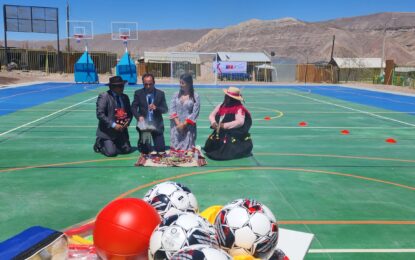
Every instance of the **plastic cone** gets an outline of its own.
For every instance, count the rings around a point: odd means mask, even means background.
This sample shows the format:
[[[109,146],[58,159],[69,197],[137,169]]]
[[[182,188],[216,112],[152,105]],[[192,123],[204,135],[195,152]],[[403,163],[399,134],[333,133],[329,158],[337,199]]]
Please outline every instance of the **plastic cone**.
[[[271,120],[271,117],[267,116],[263,118],[265,119],[263,120],[268,120],[266,121]]]
[[[389,138],[385,140],[386,142],[391,143],[397,143],[397,141],[396,140],[392,138]]]
[[[298,125],[302,127],[303,127],[307,126],[307,122],[302,121],[302,123],[301,121]]]
[[[341,134],[346,135],[350,134],[349,130],[345,129],[346,130],[342,130],[341,133]]]

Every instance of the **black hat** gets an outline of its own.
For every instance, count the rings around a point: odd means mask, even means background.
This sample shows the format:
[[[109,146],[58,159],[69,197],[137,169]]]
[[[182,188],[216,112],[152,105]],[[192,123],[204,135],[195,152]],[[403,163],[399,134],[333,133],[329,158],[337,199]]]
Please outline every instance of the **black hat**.
[[[110,78],[109,79],[109,83],[107,84],[106,85],[110,87],[124,86],[127,81],[122,79],[122,77],[118,76],[114,76]]]

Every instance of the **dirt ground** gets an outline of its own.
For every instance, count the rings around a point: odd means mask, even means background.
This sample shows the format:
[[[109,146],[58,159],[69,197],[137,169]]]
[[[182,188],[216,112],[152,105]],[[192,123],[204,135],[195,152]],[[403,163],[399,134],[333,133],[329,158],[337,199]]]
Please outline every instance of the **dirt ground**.
[[[73,82],[74,78],[74,74],[66,74],[52,73],[46,74],[45,72],[33,71],[26,72],[18,71],[0,71],[0,88],[6,87],[10,85],[19,84],[38,82]],[[415,89],[413,88],[396,86],[386,85],[378,85],[363,83],[354,83],[340,84],[344,86],[357,87],[361,88],[392,92],[411,94],[415,94]],[[105,74],[100,74],[99,77],[100,82],[104,83],[108,82],[108,79],[113,75]],[[275,83],[265,83],[253,82],[249,84],[253,84],[276,85]],[[169,79],[161,80],[157,79],[157,82],[169,83],[171,81]],[[227,81],[226,85],[239,84],[242,82],[231,82]],[[290,83],[278,83],[277,85],[294,85],[291,81]],[[323,84],[315,84],[320,86]],[[140,82],[140,79],[137,81]],[[312,86],[313,84],[308,85]]]

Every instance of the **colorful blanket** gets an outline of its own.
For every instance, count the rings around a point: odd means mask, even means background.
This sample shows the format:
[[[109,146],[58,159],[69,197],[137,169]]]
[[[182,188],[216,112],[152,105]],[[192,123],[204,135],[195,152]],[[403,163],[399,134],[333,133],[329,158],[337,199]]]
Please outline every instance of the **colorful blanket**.
[[[185,151],[181,150],[176,150],[172,149],[165,152],[167,153],[159,154],[154,153],[148,154],[141,154],[134,166],[164,167],[198,167],[203,166],[207,164],[205,158],[199,149],[193,148],[195,149]]]

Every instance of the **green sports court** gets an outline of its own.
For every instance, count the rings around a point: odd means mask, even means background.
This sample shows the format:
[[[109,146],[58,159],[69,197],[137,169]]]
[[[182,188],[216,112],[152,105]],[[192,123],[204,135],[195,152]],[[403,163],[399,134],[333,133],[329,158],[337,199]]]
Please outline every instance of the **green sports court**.
[[[63,83],[45,83],[0,89],[0,242],[31,226],[38,225],[60,230],[91,219],[110,201],[120,197],[142,197],[152,185],[167,180],[181,182],[190,188],[198,200],[201,211],[212,205],[223,205],[237,198],[254,198],[266,204],[275,214],[281,227],[312,233],[315,237],[306,259],[415,259],[415,137],[415,96],[365,90],[361,88],[324,85],[268,86],[240,85],[246,106],[253,116],[253,125],[250,131],[254,144],[253,157],[229,161],[213,161],[208,159],[205,167],[184,168],[174,167],[168,168],[134,167],[139,152],[108,159],[92,150],[97,122],[95,111],[97,94],[107,90],[107,86]],[[222,86],[194,85],[201,98],[201,113],[197,122],[198,130],[197,144],[203,146],[210,131],[208,117],[212,109],[223,100]],[[166,92],[167,103],[179,86],[158,84],[158,88]],[[134,120],[129,129],[131,143],[135,148],[138,137]],[[165,139],[169,143],[169,116],[165,116]],[[125,92],[132,99],[134,91],[142,86],[127,86]]]

